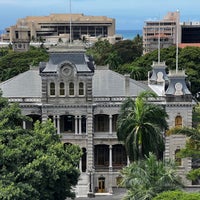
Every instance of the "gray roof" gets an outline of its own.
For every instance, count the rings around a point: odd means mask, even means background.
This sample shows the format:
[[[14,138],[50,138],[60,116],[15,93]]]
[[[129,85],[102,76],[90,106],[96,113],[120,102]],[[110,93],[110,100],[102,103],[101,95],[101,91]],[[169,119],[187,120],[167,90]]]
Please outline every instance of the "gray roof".
[[[45,72],[57,72],[60,65],[61,64],[65,62],[69,62],[75,65],[77,72],[89,72],[91,71],[88,66],[88,63],[89,61],[85,55],[85,53],[83,52],[74,52],[62,53],[58,52],[58,53],[53,52],[55,53],[50,53],[50,58],[48,63],[47,61],[46,68],[42,71]]]
[[[85,56],[84,53],[78,53],[80,52],[76,53],[77,52],[73,53],[75,52],[67,53],[62,53],[58,52],[60,53],[51,53],[50,55],[50,59],[49,63],[50,62],[53,64],[58,64],[64,61],[66,61],[66,60],[71,62],[75,64],[86,64],[85,60]]]
[[[20,74],[4,82],[0,83],[0,87],[3,93],[3,96],[6,97],[41,97],[41,78],[39,75],[39,70],[37,69],[33,70],[30,70]]]
[[[125,83],[125,76],[122,75],[110,70],[106,69],[100,69],[95,71],[93,79],[93,95],[96,96],[126,96]],[[129,78],[130,88],[129,92],[130,96],[138,96],[139,93],[146,90],[150,90],[150,88],[146,85],[134,80]]]
[[[18,75],[13,78],[1,83],[0,84],[0,88],[2,89],[4,98],[5,97],[41,97],[41,78],[39,74],[39,70],[30,70],[28,71]],[[95,70],[94,76],[93,79],[93,95],[98,97],[99,96],[126,96],[125,87],[125,77],[113,71],[107,69],[105,70]],[[151,89],[146,85],[141,83],[134,80],[130,79],[130,89],[129,94],[132,96],[136,96],[142,91]]]

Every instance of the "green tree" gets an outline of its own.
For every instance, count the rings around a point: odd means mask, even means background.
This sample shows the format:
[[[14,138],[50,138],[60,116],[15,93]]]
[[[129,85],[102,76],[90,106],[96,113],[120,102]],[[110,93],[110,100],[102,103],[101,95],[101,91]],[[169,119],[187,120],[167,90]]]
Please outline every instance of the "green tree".
[[[179,49],[179,58],[178,62],[179,66],[179,69],[183,69],[185,70],[189,80],[191,84],[191,88],[190,88],[193,95],[194,95],[200,99],[200,92],[199,88],[200,82],[199,76],[200,78],[200,58],[199,56],[200,52],[200,48],[198,47],[186,47],[182,49]],[[121,73],[128,70],[131,75],[132,78],[136,78],[136,80],[147,80],[148,71],[150,71],[151,70],[151,66],[153,62],[158,60],[158,51],[156,50],[154,51],[139,57],[132,61],[131,63],[127,64],[122,63],[122,66],[120,66],[119,71]],[[167,70],[172,70],[176,68],[176,49],[175,45],[170,47],[161,49],[161,61],[165,61],[167,66],[168,66]],[[139,74],[138,72],[140,72],[142,71],[145,73],[141,73]],[[137,72],[137,75],[136,77],[135,72]]]
[[[110,54],[112,49],[112,45],[110,44],[108,40],[98,40],[92,47],[87,50],[87,54],[91,55],[94,59],[94,60],[97,65],[105,65],[109,55]]]
[[[140,36],[138,36],[133,40],[126,40],[120,41],[114,44],[112,48],[116,51],[122,62],[122,64],[129,63],[133,62],[136,58],[140,57],[142,54],[141,47],[142,49],[142,44],[138,38]]]
[[[105,61],[105,64],[108,64],[110,69],[113,70],[115,70],[115,72],[118,68],[121,62],[121,60],[116,51],[112,51],[114,52],[110,53]]]
[[[29,70],[31,64],[33,63],[36,65],[37,65],[42,61],[47,61],[49,56],[45,49],[39,48],[31,47],[29,51],[25,52],[18,52],[8,51],[8,53],[0,58],[0,81],[4,81],[17,75],[25,71]]]
[[[144,158],[146,154],[147,157],[150,151],[151,152],[155,153],[158,157],[162,154],[164,150],[163,131],[167,128],[167,124],[166,120],[167,116],[166,111],[161,107],[157,105],[148,102],[148,98],[156,98],[156,94],[148,91],[142,93],[134,100],[129,98],[122,104],[117,124],[117,135],[119,140],[124,142],[129,157],[132,161]]]
[[[147,156],[146,159],[131,163],[131,164],[123,169],[122,172],[123,179],[122,184],[126,189],[127,187],[127,194],[124,199],[125,200],[150,200],[154,197],[159,193],[164,192],[162,191],[174,190],[182,187],[180,180],[181,179],[177,176],[175,164],[174,163],[165,161],[165,162],[157,160],[156,156],[150,153],[148,158]]]
[[[35,200],[47,200],[45,199],[54,200],[64,200],[68,197],[75,197],[72,189],[77,183],[79,175],[79,171],[77,167],[81,155],[81,151],[79,147],[74,145],[70,145],[64,146],[56,132],[52,122],[47,120],[45,123],[36,122],[34,130],[25,130],[21,128],[22,120],[27,120],[27,118],[23,117],[19,108],[16,104],[10,104],[4,99],[0,97],[0,178],[0,199],[5,200],[28,200],[26,199]]]
[[[134,60],[142,55],[142,37],[138,35],[132,40],[126,40],[120,41],[114,44],[110,44],[108,40],[99,40],[91,47],[87,49],[87,54],[93,56],[94,60],[97,65],[102,65],[109,64],[111,69],[116,71],[123,72],[123,70],[120,66],[124,64],[133,62]]]
[[[167,191],[159,194],[154,198],[152,199],[155,200],[199,200],[200,198],[200,194],[198,193],[189,193],[177,190],[175,191]]]

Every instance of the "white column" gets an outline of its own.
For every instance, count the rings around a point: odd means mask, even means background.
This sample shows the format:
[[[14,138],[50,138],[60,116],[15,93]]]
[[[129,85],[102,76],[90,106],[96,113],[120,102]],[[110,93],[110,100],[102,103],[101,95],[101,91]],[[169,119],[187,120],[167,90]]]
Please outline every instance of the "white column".
[[[82,134],[81,121],[82,119],[80,114],[79,119],[79,134]]]
[[[81,156],[79,163],[79,168],[81,174],[82,172],[82,158]]]
[[[26,129],[26,121],[23,121],[23,129]]]
[[[54,114],[53,119],[54,126],[56,129],[56,116]]]
[[[109,145],[109,170],[112,170],[112,145]]]
[[[61,116],[57,115],[57,134],[60,134],[60,117]]]
[[[78,124],[77,120],[78,122],[77,118],[78,119],[76,115],[75,117],[75,134],[79,133],[78,132],[78,127],[77,122]]]
[[[112,134],[112,115],[109,115],[109,134]]]

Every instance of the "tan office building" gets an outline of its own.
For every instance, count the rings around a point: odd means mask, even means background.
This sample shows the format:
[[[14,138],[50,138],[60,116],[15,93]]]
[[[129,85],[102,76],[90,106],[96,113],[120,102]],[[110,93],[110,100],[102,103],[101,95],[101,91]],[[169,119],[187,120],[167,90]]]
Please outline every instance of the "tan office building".
[[[17,39],[36,40],[46,40],[47,37],[57,36],[65,34],[70,40],[70,34],[72,40],[80,39],[84,35],[88,35],[92,37],[106,37],[115,35],[115,19],[104,16],[86,16],[82,14],[51,14],[48,16],[28,16],[17,21],[16,25],[6,28],[6,34],[2,35],[2,40],[8,42],[12,42]]]
[[[169,12],[162,20],[146,21],[144,26],[143,29],[143,54],[145,54],[154,50],[158,49],[158,39],[160,39],[160,48],[166,48],[170,46],[175,45],[177,40],[177,35],[178,35],[178,42],[180,43],[180,22],[179,24],[180,18],[180,13],[178,12]],[[179,34],[177,34],[177,33],[178,30]],[[179,25],[177,28],[177,24]]]

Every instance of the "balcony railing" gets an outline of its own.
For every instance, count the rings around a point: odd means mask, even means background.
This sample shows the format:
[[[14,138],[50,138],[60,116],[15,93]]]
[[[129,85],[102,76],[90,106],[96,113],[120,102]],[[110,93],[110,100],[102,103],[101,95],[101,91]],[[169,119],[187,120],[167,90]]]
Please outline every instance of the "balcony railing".
[[[40,103],[41,102],[41,98],[39,97],[11,97],[7,100],[10,102],[26,103]]]

